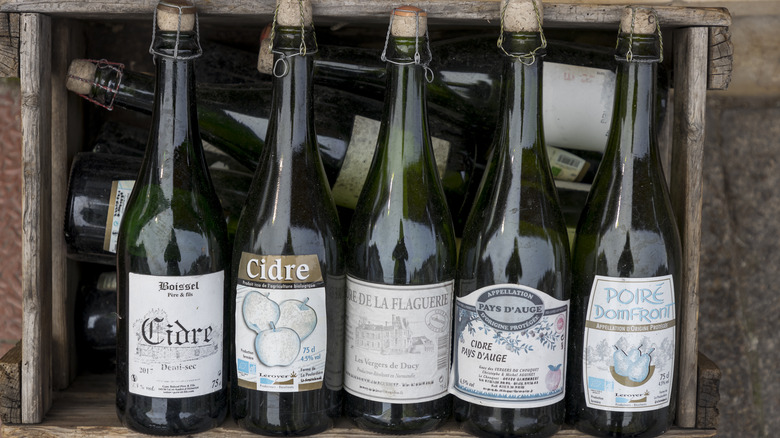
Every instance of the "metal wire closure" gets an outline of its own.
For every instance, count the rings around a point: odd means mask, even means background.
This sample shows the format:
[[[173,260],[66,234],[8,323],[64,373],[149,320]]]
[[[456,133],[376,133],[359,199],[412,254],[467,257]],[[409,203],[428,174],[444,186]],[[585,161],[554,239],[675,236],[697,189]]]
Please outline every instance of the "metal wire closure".
[[[500,17],[500,33],[497,41],[497,45],[505,55],[519,60],[523,64],[529,66],[535,62],[538,51],[547,48],[547,41],[543,31],[542,20],[538,6],[535,1],[530,1],[533,5],[537,21],[539,25],[539,30],[541,41],[541,45],[529,53],[523,54],[512,54],[506,51],[507,50],[503,47],[504,37],[504,27],[506,10],[508,6],[508,2],[504,4],[504,8],[501,10]]]
[[[308,54],[314,54],[318,52],[318,46],[316,40],[316,34],[313,23],[311,25],[314,42],[314,50],[310,51],[306,44],[305,31],[305,20],[303,4],[302,0],[299,0],[301,29],[301,42],[299,48],[299,52],[291,55],[288,55],[280,51],[274,50],[273,45],[276,27],[279,5],[275,6],[273,21],[269,37],[270,43],[270,52],[281,56],[274,62],[272,69],[272,74],[278,78],[284,77],[289,71],[289,65],[287,59],[297,56],[305,56]],[[277,73],[277,67],[281,64],[284,68],[281,73]]]
[[[380,59],[384,62],[388,62],[397,65],[419,65],[424,68],[426,82],[431,83],[434,79],[434,72],[429,67],[430,58],[424,61],[422,59],[419,49],[420,31],[419,26],[419,15],[421,11],[410,11],[406,10],[403,12],[413,12],[415,15],[415,52],[413,61],[409,62],[401,62],[388,59],[386,56],[388,46],[391,35],[392,24],[395,16],[395,11],[399,8],[394,8],[391,15],[384,46]],[[427,53],[431,53],[429,40],[427,36],[424,36],[427,52]]]
[[[195,37],[197,48],[196,52],[192,55],[184,57],[185,56],[179,56],[178,49],[180,38],[183,9],[196,8],[192,5],[177,5],[161,0],[158,4],[178,9],[178,20],[175,45],[173,55],[169,55],[155,50],[154,45],[157,27],[157,15],[158,11],[156,6],[153,13],[152,40],[149,50],[150,54],[177,60],[189,60],[197,58],[202,55],[202,50],[199,39],[199,22],[197,13],[195,14]]]
[[[656,29],[659,39],[659,53],[660,51],[659,59],[634,59],[633,50],[634,33],[636,13],[637,7],[631,7],[632,15],[631,20],[631,31],[629,35],[629,46],[625,57],[616,54],[615,59],[619,61],[624,60],[629,62],[646,63],[659,63],[663,62],[663,38],[657,13],[653,8],[652,13],[655,19],[656,25]],[[620,41],[620,27],[618,30],[618,40],[616,46],[618,49]]]
[[[113,70],[116,74],[116,84],[113,88],[99,83],[95,78],[89,79],[70,74],[67,75],[67,78],[87,83],[93,87],[97,87],[110,93],[110,101],[106,103],[101,102],[85,94],[80,94],[81,97],[94,104],[104,108],[109,111],[113,111],[113,105],[121,83],[123,75],[124,64],[114,62],[110,62],[104,59],[96,60],[88,59],[87,61],[94,63],[98,69],[106,69]]]

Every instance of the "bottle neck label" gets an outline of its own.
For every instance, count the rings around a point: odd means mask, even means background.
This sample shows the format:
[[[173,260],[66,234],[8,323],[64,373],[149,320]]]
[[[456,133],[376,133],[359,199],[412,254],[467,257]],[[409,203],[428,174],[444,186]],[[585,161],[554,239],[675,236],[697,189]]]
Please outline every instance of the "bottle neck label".
[[[465,401],[490,407],[521,409],[547,406],[564,400],[565,389],[567,332],[569,312],[569,300],[558,300],[539,290],[515,284],[499,284],[481,288],[456,300],[454,343],[454,359],[450,380],[450,393]]]
[[[103,250],[115,254],[120,224],[135,182],[134,180],[117,180],[112,182],[110,197],[108,205],[108,210]]]
[[[337,205],[354,209],[363,186],[374,156],[377,144],[381,123],[375,120],[358,115],[355,117],[349,143],[342,166],[332,190],[334,200]],[[438,171],[440,178],[444,175],[449,157],[451,147],[448,141],[432,137],[431,142]]]
[[[668,406],[671,398],[676,346],[676,309],[672,275],[651,278],[619,278],[596,276],[589,296],[584,333],[583,382],[587,407],[596,409],[621,412],[642,412],[660,409]]]
[[[210,274],[178,277],[148,275],[129,273],[128,346],[128,372],[129,392],[137,395],[162,398],[185,398],[209,394],[223,389],[224,283],[224,270]]]
[[[347,289],[345,337],[346,343],[344,389],[351,394],[369,400],[388,403],[417,403],[435,400],[447,394],[450,360],[453,281],[427,285],[402,286],[371,283],[347,276]]]

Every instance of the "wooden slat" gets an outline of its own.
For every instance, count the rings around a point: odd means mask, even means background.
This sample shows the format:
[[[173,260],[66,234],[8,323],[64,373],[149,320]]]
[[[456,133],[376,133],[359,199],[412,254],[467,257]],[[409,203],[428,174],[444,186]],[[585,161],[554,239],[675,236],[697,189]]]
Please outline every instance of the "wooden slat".
[[[731,81],[733,60],[733,45],[729,28],[725,27],[713,27],[709,29],[709,61],[708,84],[708,89],[715,90],[723,90],[727,89]]]
[[[29,0],[9,0],[0,6],[1,12],[34,12],[61,15],[98,18],[116,18],[121,14],[150,15],[158,0],[117,1],[105,0],[67,0],[51,1]],[[544,11],[545,25],[555,26],[573,22],[580,26],[595,25],[613,27],[618,23],[622,5],[566,4],[545,4]],[[438,19],[472,20],[482,24],[497,23],[500,0],[422,0],[414,3],[420,7],[426,9],[433,23]],[[370,19],[386,21],[392,8],[401,4],[395,0],[312,0],[315,17],[330,18],[347,18],[351,21]],[[663,27],[698,26],[730,26],[731,18],[726,8],[695,8],[656,6]],[[268,17],[273,14],[274,1],[232,0],[210,1],[195,1],[201,15],[254,17],[259,15]]]
[[[61,394],[44,423],[37,425],[9,425],[0,430],[4,438],[28,437],[104,437],[141,436],[130,432],[119,424],[115,410],[114,375],[91,375],[81,377],[74,383],[73,388]],[[368,433],[358,429],[346,419],[342,418],[337,423],[337,428],[316,435],[325,438],[343,438],[373,436],[379,437],[383,435]],[[254,437],[258,436],[242,430],[229,418],[223,426],[196,436],[205,438],[238,437]],[[434,438],[463,438],[472,436],[460,430],[454,421],[450,421],[442,429],[421,435]],[[715,434],[715,430],[690,430],[674,429],[664,434],[664,437],[682,437],[699,438],[710,437]],[[554,436],[564,438],[583,438],[589,436],[582,433],[566,428]]]
[[[69,154],[72,149],[81,149],[83,136],[81,129],[72,129],[82,124],[81,99],[67,92],[62,80],[66,75],[69,63],[74,58],[83,56],[83,39],[78,22],[58,20],[53,23],[53,42],[56,46],[52,53],[52,76],[51,93],[52,99],[51,146],[52,181],[63,182],[59,184],[52,184],[52,207],[51,211],[52,261],[51,269],[52,281],[52,362],[58,366],[53,367],[52,386],[57,390],[66,388],[75,377],[77,362],[75,342],[75,288],[71,287],[65,241],[62,229],[67,201],[67,184],[69,165]]]
[[[20,62],[23,190],[22,279],[23,309],[22,418],[23,423],[36,423],[42,420],[51,400],[51,212],[51,123],[50,18],[39,14],[21,14]]]
[[[697,405],[696,428],[716,429],[718,425],[718,419],[719,415],[718,404],[720,399],[719,388],[720,382],[722,375],[721,371],[717,365],[705,355],[700,353],[699,355]]]
[[[681,313],[679,379],[677,424],[683,427],[695,427],[696,416],[698,312],[699,296],[698,290],[699,256],[701,237],[702,180],[702,167],[706,104],[708,28],[685,28],[675,31],[674,40],[675,83],[673,156],[671,182],[671,195],[683,246],[682,295],[679,307]]]
[[[0,423],[21,423],[21,370],[22,350],[21,341],[0,359]]]
[[[19,14],[13,13],[2,13],[0,16],[0,77],[19,77],[19,30],[20,18]]]

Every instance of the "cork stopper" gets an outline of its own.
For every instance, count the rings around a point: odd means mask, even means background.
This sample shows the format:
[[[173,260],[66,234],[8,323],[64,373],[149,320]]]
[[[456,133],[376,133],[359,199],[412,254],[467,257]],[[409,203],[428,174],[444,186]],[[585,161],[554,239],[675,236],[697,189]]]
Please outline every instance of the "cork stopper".
[[[260,46],[257,66],[257,70],[261,73],[269,75],[272,74],[274,60],[274,56],[272,52],[272,41],[270,37],[272,28],[272,24],[268,24],[264,29],[261,35],[260,42]]]
[[[623,11],[621,16],[620,29],[622,33],[632,33],[636,35],[649,35],[654,34],[657,30],[656,16],[652,8],[636,7],[626,7]],[[633,30],[632,27],[632,21],[633,23]]]
[[[186,32],[193,31],[195,26],[195,17],[196,9],[190,0],[161,0],[157,6],[157,26],[160,31],[179,31]],[[181,15],[181,27],[178,26]]]
[[[537,32],[541,31],[540,24],[543,20],[543,6],[541,0],[502,0],[500,10],[503,15],[503,29],[507,32]],[[539,14],[537,19],[537,13],[534,7],[535,3]]]
[[[68,70],[66,82],[66,88],[71,91],[78,94],[90,94],[92,89],[92,85],[95,80],[97,65],[88,60],[82,59],[76,59],[71,62]]]
[[[300,27],[301,25],[308,26],[312,26],[312,6],[310,0],[277,0],[277,8],[276,23],[280,26],[291,26]]]
[[[393,18],[391,30],[391,35],[397,37],[412,37],[425,35],[427,31],[427,13],[422,9],[412,6],[403,6],[393,10]],[[419,21],[419,31],[418,28],[418,19]]]

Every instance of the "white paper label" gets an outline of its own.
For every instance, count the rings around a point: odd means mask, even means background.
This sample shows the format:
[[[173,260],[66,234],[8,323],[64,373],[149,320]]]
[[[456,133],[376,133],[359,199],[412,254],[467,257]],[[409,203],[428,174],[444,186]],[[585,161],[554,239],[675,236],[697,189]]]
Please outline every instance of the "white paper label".
[[[558,300],[539,290],[514,284],[500,284],[482,288],[456,300],[454,343],[455,354],[452,370],[450,392],[462,400],[472,403],[499,408],[530,408],[546,406],[562,401],[565,393],[566,355],[569,301]]]
[[[574,149],[604,152],[611,122],[616,74],[610,70],[545,62],[543,74],[543,121],[546,144]]]
[[[111,194],[109,201],[109,209],[107,217],[106,232],[103,249],[111,253],[116,253],[116,247],[120,224],[123,215],[126,208],[128,199],[132,191],[135,180],[118,180],[112,182]]]
[[[236,363],[238,375],[238,385],[245,388],[269,392],[298,392],[319,389],[323,386],[327,353],[327,329],[326,292],[317,255],[285,256],[258,256],[243,252],[236,289],[235,308],[236,329],[235,338]]]
[[[128,313],[129,335],[128,362],[129,392],[138,395],[165,398],[181,398],[205,395],[223,389],[223,330],[224,270],[211,274],[178,277],[145,275],[129,273],[129,306]]]
[[[659,409],[669,405],[671,395],[675,354],[675,301],[672,275],[652,278],[616,278],[600,276],[595,277],[588,304],[584,337],[583,382],[587,406],[596,409],[627,412],[639,412]]]
[[[344,387],[346,391],[356,396],[375,401],[393,403],[414,403],[435,400],[447,394],[450,360],[453,281],[430,285],[412,286],[396,286],[364,282],[348,275],[347,282],[345,378]]]
[[[354,209],[363,186],[374,156],[381,123],[377,121],[361,116],[355,116],[353,127],[346,155],[336,181],[332,189],[334,200],[337,205]],[[431,142],[439,176],[443,178],[450,151],[450,145],[448,141],[432,137]]]
[[[590,164],[585,160],[567,151],[547,145],[546,149],[552,173],[556,180],[571,182],[579,182]]]

